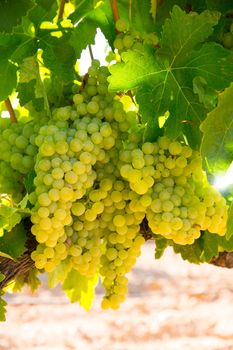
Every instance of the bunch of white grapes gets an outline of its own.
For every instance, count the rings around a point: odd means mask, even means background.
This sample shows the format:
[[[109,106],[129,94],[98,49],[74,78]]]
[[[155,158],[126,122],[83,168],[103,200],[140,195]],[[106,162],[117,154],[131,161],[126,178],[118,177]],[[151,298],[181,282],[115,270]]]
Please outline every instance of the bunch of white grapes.
[[[133,29],[128,28],[126,22],[120,19],[116,23],[116,28],[117,34],[113,44],[114,44],[114,48],[117,49],[118,53],[121,54],[126,51],[131,50],[139,51],[140,53],[143,49],[143,45],[150,45],[154,46],[158,45],[159,41],[158,36],[154,33],[145,33],[143,34]]]
[[[36,237],[37,241],[41,244],[33,254],[33,258],[37,268],[45,268],[46,271],[51,271],[58,263],[69,255],[73,256],[77,256],[76,241],[74,238],[68,239],[71,235],[70,230],[73,223],[73,216],[79,216],[83,214],[83,207],[80,201],[85,195],[88,189],[92,188],[96,179],[96,174],[93,168],[94,164],[98,161],[105,163],[108,159],[104,150],[115,144],[111,127],[108,122],[103,122],[96,118],[91,119],[87,116],[76,120],[72,127],[69,127],[67,121],[58,121],[42,127],[36,139],[36,143],[39,149],[35,166],[36,176],[34,183],[36,187],[34,195],[34,203],[33,213],[31,219],[33,223],[32,232]],[[92,213],[91,209],[85,213],[88,220],[91,215],[95,213],[94,208]]]
[[[18,122],[20,123],[11,124],[9,119],[6,119],[0,133],[0,189],[2,193],[6,193],[11,194],[15,202],[19,202],[23,196],[24,188],[23,181],[29,172],[34,169],[35,159],[37,152],[37,147],[35,144],[35,138],[41,126],[44,122],[43,117],[38,124],[38,122],[29,122],[25,124]]]
[[[161,235],[168,239],[172,239],[175,243],[182,244],[192,244],[194,240],[200,237],[202,231],[207,230],[212,233],[224,235],[226,230],[227,212],[227,207],[225,199],[208,182],[205,174],[202,170],[202,164],[200,154],[189,147],[177,141],[172,141],[166,137],[160,137],[157,142],[153,143],[145,142],[141,147],[130,151],[125,148],[120,155],[121,163],[119,163],[120,172],[123,178],[127,180],[131,189],[138,194],[138,198],[134,200],[132,206],[137,210],[145,211],[149,226],[153,233]]]
[[[102,303],[104,309],[110,308],[117,309],[125,299],[128,289],[127,273],[131,270],[141,252],[141,247],[145,240],[140,230],[142,222],[147,219],[151,231],[179,244],[191,244],[198,238],[203,230],[223,235],[226,229],[227,209],[226,203],[219,193],[210,186],[202,169],[200,155],[182,142],[171,140],[164,136],[153,143],[143,141],[143,136],[137,114],[127,98],[109,93],[108,88],[108,69],[100,66],[98,61],[94,60],[88,71],[88,75],[79,91],[73,98],[73,105],[54,109],[50,121],[40,128],[34,142],[38,149],[35,164],[36,176],[34,180],[35,191],[30,194],[30,200],[33,206],[31,220],[33,224],[32,231],[39,243],[32,255],[36,268],[51,272],[64,260],[82,275],[89,278],[97,273],[101,274],[105,293]]]

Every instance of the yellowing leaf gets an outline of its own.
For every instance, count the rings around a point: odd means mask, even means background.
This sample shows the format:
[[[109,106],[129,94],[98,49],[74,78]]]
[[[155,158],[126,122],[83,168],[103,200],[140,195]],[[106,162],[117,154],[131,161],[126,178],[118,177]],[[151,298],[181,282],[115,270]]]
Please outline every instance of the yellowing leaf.
[[[203,139],[201,147],[201,152],[204,159],[206,159],[209,170],[214,173],[220,173],[226,171],[230,165],[233,159],[233,105],[232,101],[233,97],[233,83],[232,85],[219,95],[218,104],[216,108],[210,112],[205,120],[201,125],[201,129],[203,133]]]

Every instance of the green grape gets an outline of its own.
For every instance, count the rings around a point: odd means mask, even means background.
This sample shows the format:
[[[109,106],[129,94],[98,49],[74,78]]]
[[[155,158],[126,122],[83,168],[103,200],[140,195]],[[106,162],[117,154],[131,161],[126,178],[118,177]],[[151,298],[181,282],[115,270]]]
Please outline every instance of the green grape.
[[[99,107],[98,103],[94,102],[95,101],[90,101],[87,105],[87,112],[91,114],[95,114],[99,111]]]
[[[232,32],[228,32],[223,35],[223,39],[222,39],[224,47],[228,49],[231,49],[233,46],[233,34]]]
[[[118,21],[117,19],[115,26],[116,24],[116,27],[117,31],[121,32],[125,32],[127,28],[126,29],[126,25],[125,21],[124,21],[120,19]]]
[[[126,35],[125,37],[124,35],[123,41],[122,39],[124,47],[127,49],[131,48],[133,46],[134,42],[134,38],[130,35]]]

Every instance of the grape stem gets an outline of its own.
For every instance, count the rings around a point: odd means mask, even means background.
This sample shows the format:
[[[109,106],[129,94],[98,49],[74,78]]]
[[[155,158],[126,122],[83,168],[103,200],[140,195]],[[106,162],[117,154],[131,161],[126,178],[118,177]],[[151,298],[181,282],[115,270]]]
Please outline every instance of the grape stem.
[[[63,17],[64,12],[65,4],[67,1],[68,0],[61,0],[59,10],[58,17],[58,21],[62,19]]]
[[[17,123],[17,119],[13,108],[11,102],[9,98],[8,98],[4,101],[5,103],[5,105],[9,113],[10,117],[11,124],[12,123]]]
[[[132,0],[129,0],[129,20],[131,23],[132,19]]]
[[[111,6],[114,19],[115,22],[119,20],[120,18],[117,4],[117,0],[111,0],[110,3],[111,1]]]
[[[91,45],[88,45],[88,47],[90,55],[92,62],[94,59],[94,57]]]

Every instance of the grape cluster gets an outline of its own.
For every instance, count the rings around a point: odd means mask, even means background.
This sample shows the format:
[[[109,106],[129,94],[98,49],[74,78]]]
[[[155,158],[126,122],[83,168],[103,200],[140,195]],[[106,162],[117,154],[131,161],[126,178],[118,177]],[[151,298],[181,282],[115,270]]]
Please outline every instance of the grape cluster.
[[[227,208],[225,200],[213,187],[209,185],[202,168],[201,158],[198,152],[190,150],[191,148],[176,141],[172,141],[166,137],[160,137],[156,143],[144,143],[141,149],[137,148],[130,152],[125,150],[119,155],[122,162],[120,165],[120,173],[129,183],[131,189],[140,196],[134,200],[134,206],[140,210],[145,211],[149,226],[154,234],[159,234],[179,244],[192,244],[195,239],[199,238],[202,230],[207,230],[210,232],[224,235],[226,230]]]
[[[73,105],[53,109],[51,120],[40,128],[34,142],[39,151],[34,162],[36,175],[34,181],[35,191],[30,194],[30,200],[33,205],[31,220],[33,224],[32,231],[39,244],[32,255],[36,268],[51,272],[63,261],[84,276],[91,277],[98,273],[102,276],[105,293],[102,303],[102,309],[112,308],[117,309],[126,296],[128,288],[127,274],[132,268],[141,252],[141,247],[145,240],[140,230],[143,220],[147,219],[149,227],[155,235],[159,234],[179,244],[191,244],[198,238],[203,230],[224,235],[227,215],[227,206],[221,195],[210,186],[202,169],[200,155],[185,144],[162,136],[155,143],[143,142],[143,135],[135,108],[129,96],[120,96],[109,93],[107,79],[109,74],[107,67],[100,67],[99,62],[94,60],[78,93],[73,96]]]
[[[83,198],[88,189],[92,187],[96,178],[96,174],[93,167],[97,160],[103,162],[107,161],[106,155],[104,149],[114,145],[114,138],[111,137],[112,131],[110,124],[95,118],[91,119],[87,116],[76,120],[72,127],[68,126],[67,121],[60,120],[55,123],[42,127],[36,139],[36,143],[39,149],[35,167],[37,175],[34,181],[36,187],[33,213],[31,219],[33,223],[32,232],[36,237],[37,241],[41,244],[33,254],[33,258],[37,268],[43,268],[47,271],[52,270],[59,262],[67,257],[67,255],[76,256],[78,251],[83,252],[79,248],[86,247],[83,242],[76,247],[76,243],[79,242],[77,220],[73,220],[73,216],[78,217],[85,212],[85,219],[92,221],[96,218],[99,208],[90,209],[85,211],[86,208],[79,200]],[[51,258],[51,248],[47,257],[47,247],[54,248],[54,253]],[[81,237],[86,238],[83,231]],[[40,251],[44,248],[44,253]]]
[[[99,67],[98,61],[93,61],[86,83],[78,94],[74,95],[74,105],[54,109],[52,121],[45,126],[41,127],[38,135],[35,140],[38,150],[35,168],[36,176],[34,180],[35,192],[31,194],[30,199],[34,206],[31,219],[33,223],[32,230],[39,244],[36,250],[31,254],[37,268],[50,272],[63,260],[68,260],[73,268],[77,270],[84,276],[92,276],[99,270],[103,277],[103,284],[106,289],[106,295],[103,301],[103,308],[111,307],[117,308],[124,299],[127,292],[127,281],[125,274],[130,271],[140,253],[140,248],[144,240],[140,232],[140,226],[145,214],[134,212],[130,209],[130,201],[134,194],[126,181],[121,178],[118,166],[120,149],[129,137],[129,130],[135,128],[138,122],[136,112],[130,110],[130,100],[124,97],[125,107],[121,101],[121,97],[109,94],[107,82],[108,70],[104,67]],[[139,140],[138,133],[132,133],[135,143]]]
[[[0,178],[1,192],[11,194],[17,203],[22,197],[23,193],[23,181],[25,177],[34,167],[35,161],[35,157],[37,153],[37,148],[35,144],[35,138],[38,131],[43,122],[43,118],[40,122],[40,124],[32,122],[25,124],[20,123],[10,124],[9,118],[4,124],[5,124],[0,133]]]
[[[143,47],[143,45],[150,45],[154,46],[158,45],[159,40],[158,39],[157,35],[154,33],[141,33],[137,31],[134,29],[128,29],[126,23],[122,20],[121,19],[116,22],[116,27],[117,33],[116,37],[114,41],[114,46],[117,50],[120,55],[121,53],[130,50],[142,51]],[[113,58],[110,54],[109,59]]]
[[[138,211],[133,211],[130,206],[132,200],[136,195],[130,188],[128,183],[121,176],[118,168],[119,160],[119,153],[124,143],[120,142],[110,151],[110,162],[101,168],[97,168],[97,178],[101,179],[100,182],[106,192],[105,198],[101,199],[104,206],[104,210],[99,219],[100,226],[103,231],[103,240],[105,249],[101,257],[101,263],[100,272],[103,277],[103,285],[106,291],[105,297],[102,302],[102,308],[106,309],[110,307],[114,309],[118,308],[120,303],[124,301],[128,290],[127,286],[128,282],[126,275],[132,268],[141,252],[141,247],[145,240],[140,232],[140,225],[146,214]]]

